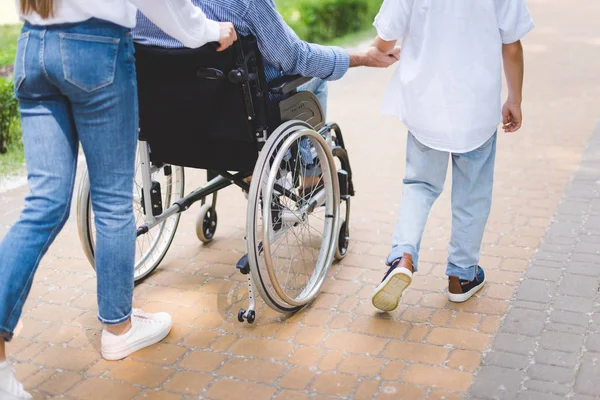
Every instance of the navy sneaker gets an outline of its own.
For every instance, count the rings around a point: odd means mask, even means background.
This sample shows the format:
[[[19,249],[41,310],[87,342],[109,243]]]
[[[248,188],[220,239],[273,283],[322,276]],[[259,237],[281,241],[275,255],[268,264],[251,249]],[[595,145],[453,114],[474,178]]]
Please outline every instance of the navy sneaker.
[[[383,280],[375,289],[371,297],[373,306],[382,311],[388,312],[396,309],[403,293],[412,282],[413,268],[412,256],[409,254],[405,254],[402,258],[393,262],[384,276]]]
[[[485,283],[485,274],[483,268],[477,265],[475,278],[471,281],[459,279],[458,277],[452,276],[449,277],[449,282],[448,297],[451,302],[461,303],[468,300],[476,293],[484,287]]]

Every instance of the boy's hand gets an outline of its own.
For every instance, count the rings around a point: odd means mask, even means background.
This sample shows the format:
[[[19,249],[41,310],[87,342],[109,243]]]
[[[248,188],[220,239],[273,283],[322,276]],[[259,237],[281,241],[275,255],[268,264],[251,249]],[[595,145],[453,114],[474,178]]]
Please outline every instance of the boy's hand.
[[[234,43],[237,39],[237,35],[234,27],[232,23],[228,22],[219,22],[220,28],[220,36],[219,41],[220,45],[217,51],[224,51]]]
[[[400,48],[393,48],[389,51],[383,52],[379,50],[375,47],[371,45],[367,50],[359,52],[354,52],[350,53],[350,67],[366,66],[369,67],[385,68],[391,66],[399,60],[401,51]]]
[[[503,130],[507,133],[515,132],[521,128],[522,122],[522,117],[521,104],[516,102],[511,102],[509,99],[504,105],[502,109],[503,123]]]
[[[384,68],[388,67],[399,61],[401,49],[399,48],[393,48],[387,52],[383,52],[376,48],[372,46],[367,51],[366,56],[367,60],[365,64],[366,66]]]

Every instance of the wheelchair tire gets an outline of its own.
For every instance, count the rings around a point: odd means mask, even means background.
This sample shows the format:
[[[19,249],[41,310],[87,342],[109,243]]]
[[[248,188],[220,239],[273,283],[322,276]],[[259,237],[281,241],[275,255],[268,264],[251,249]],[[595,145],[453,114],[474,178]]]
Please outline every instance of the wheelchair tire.
[[[346,234],[347,224],[346,226],[346,221],[342,218],[340,226],[338,237],[338,241],[335,252],[335,260],[339,261],[343,260],[347,254],[348,249],[350,240],[349,234],[350,233]]]
[[[251,274],[259,292],[269,306],[280,312],[294,312],[310,303],[318,294],[335,255],[338,240],[340,203],[339,184],[332,152],[323,137],[304,122],[290,121],[280,126],[270,137],[261,152],[255,168],[249,194],[247,229],[247,246]],[[312,158],[311,167],[320,166],[320,173],[316,175],[307,175],[309,168],[303,165],[299,155],[308,146]],[[300,189],[297,185],[307,176],[318,176],[318,181],[310,191]]]
[[[153,272],[158,266],[167,253],[175,235],[181,214],[177,213],[171,216],[145,233],[136,238],[136,254],[134,270],[134,279],[137,284]],[[79,237],[85,254],[91,265],[95,269],[94,253],[95,249],[95,227],[90,195],[90,185],[87,171],[84,172],[80,181],[77,199],[77,221]],[[178,199],[184,197],[184,168],[172,166],[170,175],[165,175],[165,165],[153,173],[153,180],[162,176],[161,188],[163,205],[165,209]],[[136,175],[134,186],[134,200],[133,204],[136,226],[143,224],[145,215],[141,203],[141,179]],[[135,166],[137,173],[140,164],[138,159]]]
[[[218,222],[216,210],[213,210],[211,203],[202,205],[197,217],[196,222],[195,228],[196,234],[199,240],[204,243],[209,243],[213,240],[217,227],[217,222]]]

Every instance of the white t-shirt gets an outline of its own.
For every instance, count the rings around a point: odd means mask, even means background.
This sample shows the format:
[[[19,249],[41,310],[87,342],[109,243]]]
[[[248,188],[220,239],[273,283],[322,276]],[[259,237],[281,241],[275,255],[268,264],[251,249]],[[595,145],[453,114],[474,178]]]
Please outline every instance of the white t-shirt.
[[[195,48],[200,47],[209,42],[217,42],[220,37],[220,27],[218,23],[207,19],[201,9],[193,5],[191,0],[55,0],[54,16],[48,19],[43,19],[36,13],[20,16],[24,20],[34,25],[47,25],[82,22],[91,18],[96,18],[108,21],[132,29],[136,23],[137,8],[166,33],[183,43],[186,47]],[[20,10],[20,2],[17,0],[17,9]]]
[[[481,146],[493,135],[501,121],[502,45],[518,41],[535,26],[524,0],[385,0],[374,24],[380,37],[387,41],[403,39],[400,60],[384,99],[382,113],[399,117],[419,141],[427,146],[438,150],[459,153],[469,152]]]

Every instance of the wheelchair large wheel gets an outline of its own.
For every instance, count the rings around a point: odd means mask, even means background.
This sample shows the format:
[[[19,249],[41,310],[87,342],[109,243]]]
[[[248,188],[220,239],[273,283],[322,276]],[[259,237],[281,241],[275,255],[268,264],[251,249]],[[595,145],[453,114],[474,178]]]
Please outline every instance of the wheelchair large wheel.
[[[329,268],[332,264],[338,241],[340,200],[338,179],[332,153],[326,141],[307,124],[296,120],[281,125],[271,136],[263,148],[255,168],[249,194],[247,229],[247,243],[251,274],[259,292],[268,305],[281,312],[293,312],[305,306],[317,296]]]
[[[145,233],[136,238],[136,251],[134,271],[134,278],[137,284],[155,270],[165,256],[175,235],[181,214],[177,213],[166,219]],[[89,179],[86,171],[81,179],[77,201],[77,221],[80,240],[87,258],[95,270],[94,254],[96,231],[94,221],[94,216],[91,204]],[[182,167],[163,166],[159,168],[153,167],[151,175],[153,182],[159,182],[163,209],[167,208],[184,195],[184,171]],[[136,173],[134,182],[133,207],[136,227],[145,223],[146,216],[142,200],[142,189],[141,164],[138,157],[136,161]]]

